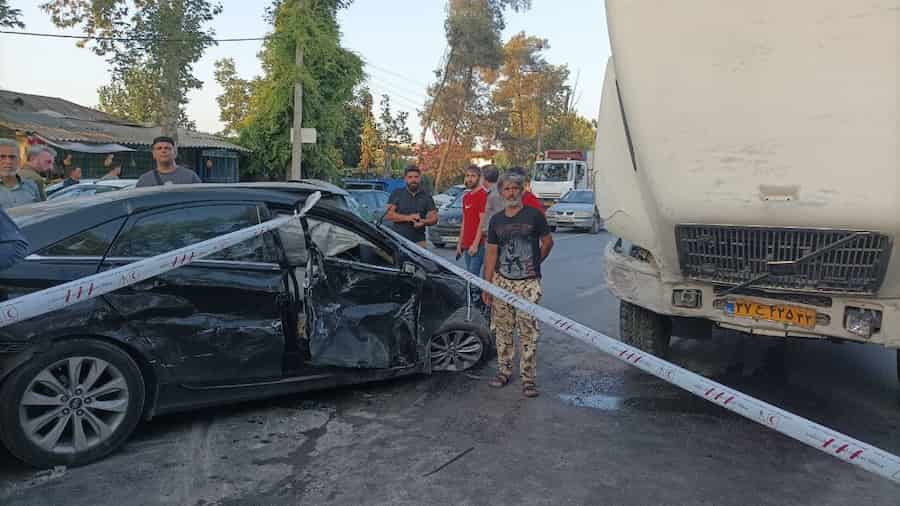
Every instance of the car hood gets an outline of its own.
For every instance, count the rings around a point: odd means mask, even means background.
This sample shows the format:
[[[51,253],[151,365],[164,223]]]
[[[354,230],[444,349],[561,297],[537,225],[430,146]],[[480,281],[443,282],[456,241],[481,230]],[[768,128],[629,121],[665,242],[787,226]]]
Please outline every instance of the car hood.
[[[562,213],[563,212],[580,212],[591,213],[593,210],[593,204],[589,203],[585,204],[569,203],[559,203],[549,208],[548,212]]]

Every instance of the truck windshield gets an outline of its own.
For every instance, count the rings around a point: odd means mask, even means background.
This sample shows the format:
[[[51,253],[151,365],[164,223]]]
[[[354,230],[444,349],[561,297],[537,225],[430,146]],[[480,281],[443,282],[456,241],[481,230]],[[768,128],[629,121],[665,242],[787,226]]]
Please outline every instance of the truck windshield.
[[[571,181],[571,163],[539,163],[535,165],[533,181],[556,182]]]

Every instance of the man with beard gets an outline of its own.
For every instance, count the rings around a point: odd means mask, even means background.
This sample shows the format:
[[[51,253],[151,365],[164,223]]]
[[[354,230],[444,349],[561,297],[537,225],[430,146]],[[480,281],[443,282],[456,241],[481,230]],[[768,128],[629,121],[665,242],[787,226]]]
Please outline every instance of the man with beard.
[[[538,302],[542,294],[540,266],[552,250],[553,242],[549,226],[543,214],[535,208],[523,205],[524,178],[519,173],[509,172],[500,177],[498,187],[503,198],[505,209],[492,217],[489,224],[485,263],[485,279],[499,287],[534,303]],[[518,332],[521,344],[520,367],[523,395],[530,398],[538,396],[536,381],[536,345],[539,331],[538,322],[534,317],[517,309],[500,299],[492,299],[491,295],[484,291],[482,297],[485,304],[492,304],[491,329],[495,336],[498,359],[498,376],[489,382],[492,387],[500,388],[508,383],[512,375],[512,366],[515,353],[514,333]]]
[[[26,167],[19,169],[19,175],[23,178],[35,182],[38,188],[41,201],[47,200],[45,189],[45,178],[51,174],[55,163],[56,151],[47,145],[41,144],[32,145],[27,151],[26,158]]]
[[[485,208],[487,197],[487,193],[481,183],[481,169],[475,165],[470,165],[465,171],[464,182],[467,192],[462,199],[463,208],[462,221],[456,252],[457,258],[464,254],[467,271],[480,277],[483,264],[485,247],[483,238],[475,241]]]
[[[421,170],[417,167],[412,165],[406,168],[404,176],[406,184],[405,188],[397,188],[390,196],[387,209],[386,219],[393,224],[394,230],[404,237],[423,247],[427,247],[425,227],[433,225],[439,220],[436,206],[431,196],[421,188]]]

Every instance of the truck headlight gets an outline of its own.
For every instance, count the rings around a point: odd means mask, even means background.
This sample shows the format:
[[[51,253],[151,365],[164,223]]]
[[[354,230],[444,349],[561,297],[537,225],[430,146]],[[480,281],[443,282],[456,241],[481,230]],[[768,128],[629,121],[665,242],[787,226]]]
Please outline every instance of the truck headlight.
[[[653,254],[648,250],[623,239],[620,238],[614,246],[614,249],[617,253],[631,257],[646,263],[651,263],[653,260]]]
[[[867,309],[847,306],[845,310],[844,327],[851,333],[867,338],[880,331],[882,319],[882,312],[878,310]]]

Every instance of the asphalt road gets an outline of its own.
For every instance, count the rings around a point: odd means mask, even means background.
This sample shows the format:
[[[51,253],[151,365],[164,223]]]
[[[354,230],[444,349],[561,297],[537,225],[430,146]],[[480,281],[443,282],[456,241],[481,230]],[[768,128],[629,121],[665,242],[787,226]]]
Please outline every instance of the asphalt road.
[[[0,452],[0,504],[136,505],[157,504],[593,504],[817,504],[898,504],[900,487],[766,429],[628,367],[579,342],[546,328],[538,347],[541,398],[523,399],[518,380],[498,391],[485,384],[496,370],[493,362],[469,374],[420,377],[158,418],[143,425],[125,449],[96,464],[80,468],[36,472]],[[900,396],[892,352],[874,347],[806,341],[781,346],[778,340],[721,332],[710,341],[674,340],[673,361],[745,392],[890,451],[900,454]],[[544,305],[610,335],[617,336],[618,302],[602,286],[602,250],[610,236],[557,232],[557,246],[544,268]]]

